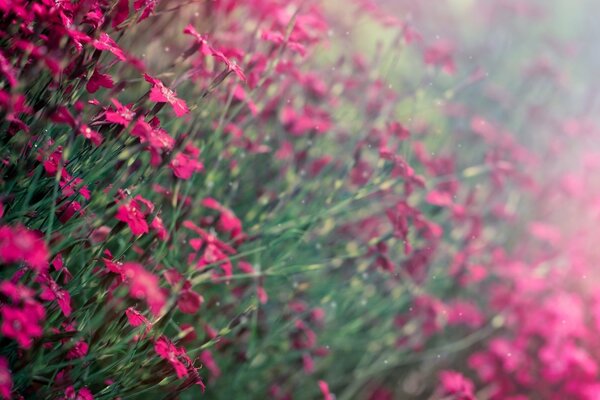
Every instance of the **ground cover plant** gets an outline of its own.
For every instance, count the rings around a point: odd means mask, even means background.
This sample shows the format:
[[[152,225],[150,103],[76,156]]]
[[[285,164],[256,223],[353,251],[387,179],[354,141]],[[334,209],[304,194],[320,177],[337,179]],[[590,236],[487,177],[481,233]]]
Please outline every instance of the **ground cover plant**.
[[[593,80],[600,64],[595,2],[512,0],[426,2],[422,1],[218,0],[2,0],[0,6],[0,395],[4,399],[372,399],[600,399],[600,275],[597,271],[600,204],[597,83]]]

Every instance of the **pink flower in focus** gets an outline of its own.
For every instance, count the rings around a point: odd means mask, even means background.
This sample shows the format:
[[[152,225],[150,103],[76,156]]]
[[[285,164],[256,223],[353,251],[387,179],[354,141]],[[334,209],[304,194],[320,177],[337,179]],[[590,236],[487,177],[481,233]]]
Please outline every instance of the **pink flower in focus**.
[[[161,103],[169,103],[172,107],[177,117],[181,117],[189,112],[189,109],[184,100],[178,98],[175,92],[166,86],[158,79],[154,78],[145,73],[144,77],[146,81],[152,84],[152,88],[150,94],[149,99],[154,102]]]
[[[106,121],[107,121],[125,126],[128,126],[133,119],[135,115],[131,108],[120,103],[117,99],[113,98],[111,101],[115,107],[115,110],[109,109],[106,111],[105,116]]]

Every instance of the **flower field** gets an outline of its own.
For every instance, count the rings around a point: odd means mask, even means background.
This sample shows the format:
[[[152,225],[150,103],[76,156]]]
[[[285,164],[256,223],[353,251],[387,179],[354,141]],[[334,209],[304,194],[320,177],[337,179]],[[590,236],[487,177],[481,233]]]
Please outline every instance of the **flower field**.
[[[0,399],[91,399],[458,400],[600,400],[600,118],[600,83],[599,4],[594,0],[448,0],[444,1],[406,0],[0,0]]]

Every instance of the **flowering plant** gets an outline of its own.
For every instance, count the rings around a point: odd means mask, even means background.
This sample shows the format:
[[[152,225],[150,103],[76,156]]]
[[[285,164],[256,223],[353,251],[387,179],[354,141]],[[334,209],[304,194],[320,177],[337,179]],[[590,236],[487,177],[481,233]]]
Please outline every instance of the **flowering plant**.
[[[586,19],[587,0],[562,14],[561,1],[492,0],[484,4],[455,0],[435,7],[413,0],[393,2],[358,0],[345,4],[313,0],[192,1],[126,0],[0,0],[0,299],[0,398],[74,399],[198,398],[349,399],[431,398],[436,399],[597,399],[600,395],[598,339],[600,296],[596,269],[600,187],[594,178],[598,165],[595,88],[584,84],[597,62],[589,36],[597,28]],[[583,63],[563,62],[574,55],[586,56]],[[565,23],[582,28],[575,33],[559,28]]]

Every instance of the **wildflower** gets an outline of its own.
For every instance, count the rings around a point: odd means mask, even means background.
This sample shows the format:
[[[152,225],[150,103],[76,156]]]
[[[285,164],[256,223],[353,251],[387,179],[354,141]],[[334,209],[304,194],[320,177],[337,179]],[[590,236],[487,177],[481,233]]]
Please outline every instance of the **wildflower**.
[[[178,153],[173,159],[169,165],[172,170],[174,175],[179,178],[185,180],[190,179],[195,172],[200,172],[204,169],[204,165],[199,161],[197,159],[200,153],[199,149],[191,144],[187,144],[183,152]]]
[[[152,87],[149,98],[152,101],[159,103],[169,103],[173,109],[177,117],[181,117],[189,112],[189,109],[185,101],[178,98],[175,92],[167,87],[158,79],[154,78],[145,73],[144,77],[146,81],[152,84]]]
[[[115,13],[113,17],[112,26],[113,28],[117,28],[128,18],[129,14],[129,0],[119,0],[116,5],[115,9]]]
[[[188,35],[194,37],[196,44],[200,49],[201,54],[207,56],[211,54],[211,50],[205,37],[197,32],[193,25],[190,24],[186,26],[183,32]]]
[[[60,400],[94,400],[92,392],[86,387],[81,388],[77,391],[73,386],[69,386],[65,390],[64,397]]]
[[[103,51],[108,51],[120,60],[123,61],[127,61],[127,57],[125,53],[107,33],[103,32],[99,36],[99,38],[93,41],[93,46],[97,49]]]
[[[159,0],[134,0],[134,7],[135,11],[140,11],[142,8],[143,10],[137,22],[139,23],[148,17],[153,14]]]
[[[321,392],[324,400],[334,400],[334,397],[329,388],[329,385],[323,380],[319,380],[318,383]]]
[[[160,336],[155,342],[154,347],[156,353],[162,358],[166,360],[171,364],[175,371],[178,378],[182,378],[188,375],[188,370],[185,364],[180,360],[180,356],[182,356],[185,352],[184,350],[176,347],[169,339],[164,336]]]
[[[168,234],[167,230],[164,225],[163,221],[161,217],[157,215],[158,216],[155,216],[150,225],[150,228],[155,232],[156,232],[157,237],[161,240],[165,240],[168,238]]]
[[[90,93],[95,93],[100,87],[109,88],[113,88],[114,84],[111,76],[107,74],[103,74],[96,69],[95,68],[93,73],[86,85],[86,90]]]
[[[234,238],[239,237],[242,233],[242,223],[235,215],[231,210],[224,206],[214,199],[210,197],[208,197],[202,200],[202,205],[209,208],[216,210],[220,212],[220,216],[218,224],[218,229],[224,232],[230,233],[231,237]]]
[[[240,80],[244,82],[246,81],[246,77],[243,71],[237,63],[224,55],[221,51],[211,48],[211,55],[221,62],[225,64],[228,72],[233,72],[237,75]]]
[[[148,214],[153,211],[154,207],[151,202],[139,195],[119,207],[117,211],[116,218],[120,221],[127,223],[133,234],[136,235],[144,234],[149,232],[149,227],[146,218]]]
[[[84,124],[82,124],[79,128],[79,134],[89,140],[95,145],[98,146],[102,143],[103,139],[102,135],[98,132],[91,129],[88,125]]]
[[[134,327],[138,327],[142,325],[145,325],[148,329],[151,325],[150,321],[147,318],[134,308],[132,307],[128,307],[125,312],[129,323],[129,324]]]
[[[455,74],[456,68],[453,57],[454,49],[453,43],[448,40],[440,39],[426,49],[423,56],[425,64],[430,64],[438,66],[441,66],[442,70],[450,75]]]
[[[38,279],[42,284],[43,291],[40,296],[43,300],[48,301],[56,301],[64,316],[69,317],[72,311],[71,303],[71,299],[70,295],[68,291],[59,287],[57,283],[47,274],[41,274]]]
[[[447,396],[453,400],[475,400],[474,390],[474,386],[472,382],[461,374],[457,372],[447,370],[449,371],[442,371],[439,376],[442,396]]]
[[[13,384],[12,377],[9,367],[9,364],[6,358],[0,355],[0,396],[5,400],[10,400],[12,397],[11,392],[12,394],[12,388]]]
[[[177,303],[180,311],[187,314],[194,314],[198,311],[204,300],[202,296],[190,289],[184,289],[179,296]]]
[[[41,337],[43,330],[41,325],[41,321],[45,315],[44,308],[38,303],[31,301],[26,303],[21,307],[16,307],[7,305],[3,305],[0,309],[0,314],[2,317],[2,324],[0,328],[0,332],[5,336],[16,340],[22,348],[27,349],[31,347],[34,339]]]
[[[150,310],[154,315],[158,315],[166,303],[166,297],[159,285],[159,278],[153,274],[145,270],[140,264],[132,262],[127,262],[122,265],[122,270],[130,290],[129,292],[131,297],[138,299],[144,299],[148,305]]]
[[[79,340],[67,353],[67,359],[71,359],[69,360],[75,359],[82,358],[88,353],[89,347],[88,343],[82,340]]]
[[[5,263],[23,262],[34,269],[39,272],[45,272],[48,268],[49,251],[41,236],[37,232],[31,231],[21,226],[11,227],[3,225],[0,229],[0,262]]]
[[[202,364],[207,367],[213,377],[216,378],[220,376],[221,372],[217,364],[214,359],[212,352],[209,350],[205,350],[200,353],[200,354],[199,358]]]
[[[112,97],[111,101],[115,107],[114,111],[111,109],[107,109],[105,116],[106,121],[126,126],[132,121],[135,115],[129,106],[124,106],[116,99]]]
[[[18,303],[24,301],[32,300],[35,294],[35,292],[30,288],[26,286],[21,284],[17,284],[10,281],[2,281],[0,284],[0,293],[7,297],[14,303]]]
[[[140,138],[140,142],[147,145],[151,155],[151,165],[156,166],[160,163],[161,158],[160,155],[162,152],[172,150],[175,143],[174,139],[164,130],[160,128],[160,121],[155,118],[149,123],[145,121],[140,117],[136,122],[132,131],[132,135]]]

